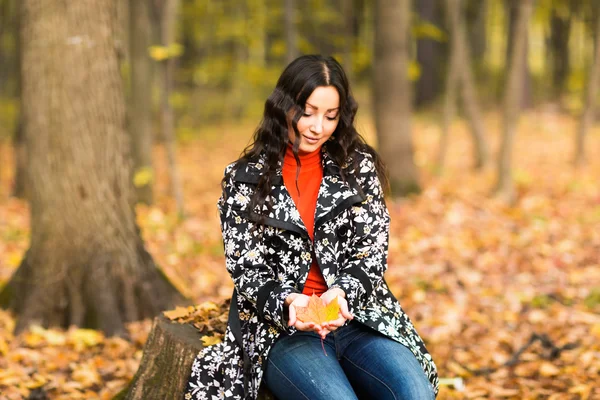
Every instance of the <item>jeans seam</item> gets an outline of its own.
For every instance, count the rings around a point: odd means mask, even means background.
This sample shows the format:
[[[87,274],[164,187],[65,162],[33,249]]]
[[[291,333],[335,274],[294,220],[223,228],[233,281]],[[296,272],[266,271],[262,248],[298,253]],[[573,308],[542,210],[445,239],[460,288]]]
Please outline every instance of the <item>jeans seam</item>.
[[[391,388],[384,382],[377,377],[353,362],[349,359],[347,357],[343,357],[345,360],[373,378],[377,381],[384,385],[390,392],[395,400],[397,400],[396,396]]]
[[[342,354],[338,354],[337,349],[337,341],[336,344],[336,358],[339,360],[346,357],[343,355],[352,342],[354,342],[369,332],[360,332],[344,347],[344,351],[340,353]]]
[[[279,373],[296,389],[305,399],[310,400],[291,380],[277,367],[277,365],[270,360],[268,360],[269,363],[275,368],[276,368]]]

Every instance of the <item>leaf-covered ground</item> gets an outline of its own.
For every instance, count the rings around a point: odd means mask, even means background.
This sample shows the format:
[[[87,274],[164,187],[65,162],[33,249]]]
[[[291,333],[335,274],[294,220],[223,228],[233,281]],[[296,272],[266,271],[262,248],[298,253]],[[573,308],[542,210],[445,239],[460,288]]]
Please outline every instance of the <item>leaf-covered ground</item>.
[[[423,336],[443,378],[462,378],[442,387],[439,399],[600,399],[600,157],[600,130],[593,130],[588,139],[590,164],[578,170],[570,165],[576,121],[549,111],[539,110],[523,116],[515,147],[515,175],[518,197],[515,207],[505,206],[488,196],[494,180],[493,170],[476,173],[471,170],[471,144],[463,122],[456,122],[452,133],[447,168],[442,177],[432,175],[439,129],[431,120],[421,119],[414,122],[416,149],[415,160],[421,169],[424,191],[420,196],[388,204],[392,215],[392,235],[386,279]],[[138,217],[148,249],[178,287],[197,303],[222,300],[231,294],[232,284],[225,271],[216,206],[223,167],[246,145],[253,126],[223,126],[202,132],[202,139],[180,145],[179,155],[188,217],[183,223],[177,220],[173,202],[167,198],[168,184],[163,151],[157,147],[155,157],[158,167],[157,206],[138,208]],[[151,321],[130,324],[132,342],[105,337],[99,332],[72,328],[66,331],[35,327],[17,337],[12,336],[13,316],[0,310],[0,397],[4,399],[41,398],[42,392],[55,399],[97,398],[109,399],[126,385],[137,369]],[[3,146],[0,173],[0,285],[8,280],[28,246],[28,211],[25,203],[6,196],[12,176],[10,150]],[[486,122],[495,149],[501,125],[497,115],[488,115]],[[358,125],[370,140],[371,122],[365,120]]]

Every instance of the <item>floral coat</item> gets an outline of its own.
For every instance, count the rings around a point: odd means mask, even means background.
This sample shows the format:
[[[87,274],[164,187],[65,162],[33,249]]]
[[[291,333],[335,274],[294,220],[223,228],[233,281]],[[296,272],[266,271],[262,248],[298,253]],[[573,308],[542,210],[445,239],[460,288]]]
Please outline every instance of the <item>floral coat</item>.
[[[184,399],[256,399],[269,351],[281,332],[293,333],[296,328],[287,326],[287,316],[284,309],[284,300],[289,294],[302,292],[314,256],[329,288],[338,287],[345,291],[350,310],[358,321],[405,345],[420,363],[436,394],[438,390],[438,378],[435,364],[408,317],[382,277],[386,269],[390,219],[372,157],[367,153],[357,151],[344,166],[348,182],[341,178],[340,168],[322,147],[323,176],[316,205],[313,243],[290,195],[283,184],[280,165],[270,194],[272,209],[249,209],[250,200],[264,166],[264,156],[254,163],[232,163],[224,170],[229,179],[223,184],[223,194],[218,202],[227,268],[235,284],[237,295],[235,299],[239,316],[237,329],[241,329],[241,340],[236,341],[231,319],[223,342],[201,350],[194,361],[185,393]],[[256,224],[262,213],[264,218],[261,224]],[[244,365],[250,367],[244,373]]]

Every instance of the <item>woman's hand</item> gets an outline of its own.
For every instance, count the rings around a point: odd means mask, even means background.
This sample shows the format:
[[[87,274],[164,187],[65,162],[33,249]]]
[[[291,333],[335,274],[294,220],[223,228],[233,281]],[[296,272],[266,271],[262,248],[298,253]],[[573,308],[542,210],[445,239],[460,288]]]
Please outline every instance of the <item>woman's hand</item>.
[[[285,303],[289,308],[289,320],[288,325],[293,326],[297,329],[301,331],[314,331],[321,334],[322,328],[321,326],[313,322],[304,322],[297,319],[296,314],[296,307],[307,307],[310,299],[310,297],[303,294],[296,293],[292,293],[286,298]]]
[[[340,307],[337,319],[323,324],[322,328],[328,332],[333,331],[342,326],[347,320],[351,320],[355,317],[349,312],[347,302],[345,298],[345,293],[342,289],[338,288],[332,288],[327,291],[320,296],[323,301],[326,305],[333,301],[337,301]]]

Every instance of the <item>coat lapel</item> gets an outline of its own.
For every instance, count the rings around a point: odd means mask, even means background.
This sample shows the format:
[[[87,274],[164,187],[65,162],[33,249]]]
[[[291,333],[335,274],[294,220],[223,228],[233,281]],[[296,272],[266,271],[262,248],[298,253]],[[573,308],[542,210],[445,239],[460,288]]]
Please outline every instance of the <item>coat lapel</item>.
[[[315,213],[315,230],[324,223],[338,215],[339,213],[353,204],[364,201],[365,197],[363,193],[358,189],[358,186],[350,174],[346,174],[347,182],[342,179],[340,168],[325,150],[322,152],[323,162],[323,179],[320,186]]]
[[[360,192],[356,183],[348,176],[348,182],[344,182],[341,176],[340,168],[322,147],[323,178],[320,185],[315,211],[315,230],[321,225],[334,217],[344,209],[364,200],[364,195]],[[250,219],[256,222],[262,219],[264,224],[278,228],[296,232],[308,238],[308,231],[292,198],[284,184],[282,174],[282,163],[279,162],[275,178],[272,183],[271,192],[269,196],[274,207],[269,211],[266,205],[261,209],[257,208],[248,212]],[[238,182],[257,185],[265,165],[266,157],[263,153],[257,162],[246,164],[236,171],[234,179]]]
[[[272,204],[271,210],[264,204],[261,210],[257,207],[248,211],[249,218],[256,222],[260,221],[265,224],[273,227],[296,232],[305,237],[309,237],[307,229],[291,196],[285,187],[282,175],[282,163],[279,162],[268,199],[270,199]],[[263,153],[257,162],[251,162],[242,166],[236,171],[234,179],[238,182],[256,185],[258,184],[265,165],[266,157]]]

